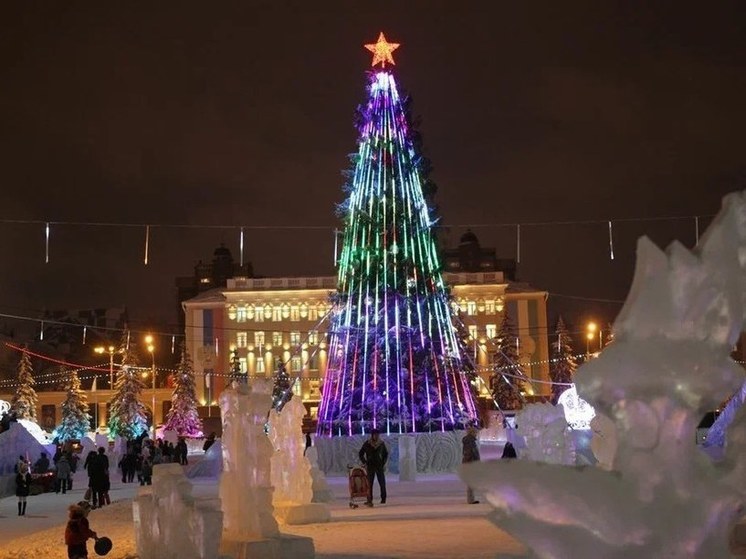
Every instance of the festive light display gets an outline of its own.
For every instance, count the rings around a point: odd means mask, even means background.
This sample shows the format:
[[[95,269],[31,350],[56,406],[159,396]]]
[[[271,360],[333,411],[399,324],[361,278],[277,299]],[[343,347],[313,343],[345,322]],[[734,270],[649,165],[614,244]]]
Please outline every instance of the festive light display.
[[[424,168],[404,104],[391,71],[371,72],[366,105],[361,108],[358,151],[350,178],[350,195],[344,207],[346,219],[338,271],[338,286],[330,330],[329,357],[318,421],[318,435],[343,435],[364,433],[376,428],[386,433],[447,431],[464,427],[477,417],[470,381],[465,373],[435,241],[430,210],[423,194]],[[394,62],[389,53],[399,45],[386,43],[382,33],[377,44],[365,46],[374,53],[374,63]]]
[[[382,68],[385,68],[385,65],[388,61],[391,65],[395,65],[392,54],[400,45],[399,43],[389,43],[387,42],[383,32],[381,32],[376,43],[363,45],[374,54],[372,64],[373,67],[380,63]]]

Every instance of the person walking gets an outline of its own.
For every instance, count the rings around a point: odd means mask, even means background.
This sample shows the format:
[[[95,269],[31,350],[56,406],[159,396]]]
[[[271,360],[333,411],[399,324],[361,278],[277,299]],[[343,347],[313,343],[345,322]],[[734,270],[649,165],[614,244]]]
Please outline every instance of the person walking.
[[[109,486],[109,460],[105,453],[104,447],[99,447],[96,455],[92,457],[88,466],[88,470],[93,497],[93,502],[94,506],[101,507],[108,503],[106,498],[108,494]]]
[[[371,508],[373,505],[373,486],[374,478],[377,478],[380,490],[381,504],[385,504],[387,499],[385,476],[385,467],[388,457],[388,451],[386,445],[380,438],[380,431],[374,428],[369,439],[365,441],[359,452],[359,459],[366,467],[369,487],[368,488],[368,498],[365,504]]]
[[[469,426],[467,429],[467,433],[462,439],[462,464],[478,461],[480,460],[480,454],[478,446],[477,431],[474,426]],[[467,504],[478,504],[479,500],[475,500],[474,492],[471,487],[467,486]]]
[[[216,434],[215,432],[211,432],[209,436],[205,439],[205,441],[203,445],[203,451],[205,452],[215,443],[216,439]]]
[[[15,482],[16,486],[16,495],[18,498],[18,515],[22,516],[26,514],[27,497],[29,496],[31,483],[32,480],[28,465],[24,463],[25,464],[19,466],[19,470],[16,476]]]
[[[180,437],[177,443],[175,448],[177,460],[179,464],[184,465],[188,465],[188,448],[185,439],[182,437]]]
[[[510,442],[506,442],[502,454],[501,459],[512,459],[517,458],[517,454],[514,445]]]
[[[66,494],[67,492],[69,480],[72,472],[72,467],[65,452],[57,459],[56,468],[56,474],[55,493],[60,494],[58,493]]]

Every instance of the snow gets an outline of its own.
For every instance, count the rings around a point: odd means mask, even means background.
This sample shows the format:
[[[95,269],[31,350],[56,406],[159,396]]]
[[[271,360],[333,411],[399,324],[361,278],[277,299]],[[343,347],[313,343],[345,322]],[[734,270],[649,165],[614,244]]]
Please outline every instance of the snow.
[[[388,475],[389,503],[371,508],[349,509],[346,477],[329,478],[328,483],[336,499],[330,504],[332,519],[330,523],[295,526],[282,526],[283,533],[313,538],[317,559],[410,558],[452,559],[467,557],[477,559],[494,558],[498,551],[506,557],[523,557],[526,548],[487,520],[492,509],[488,504],[466,505],[465,485],[452,474],[418,475],[418,482],[398,482],[395,475]],[[72,494],[64,496],[53,493],[30,497],[27,517],[16,517],[16,498],[11,497],[0,500],[0,559],[64,559],[66,555],[63,538],[68,505],[83,498],[85,473],[78,471]],[[136,552],[131,499],[139,488],[137,484],[121,484],[121,480],[112,474],[112,505],[91,512],[89,518],[93,530],[112,539],[115,548],[107,555],[107,559],[135,559]],[[193,494],[198,497],[218,497],[218,479],[195,479]],[[482,446],[482,456],[499,456],[502,448]],[[89,542],[89,557],[96,557]]]

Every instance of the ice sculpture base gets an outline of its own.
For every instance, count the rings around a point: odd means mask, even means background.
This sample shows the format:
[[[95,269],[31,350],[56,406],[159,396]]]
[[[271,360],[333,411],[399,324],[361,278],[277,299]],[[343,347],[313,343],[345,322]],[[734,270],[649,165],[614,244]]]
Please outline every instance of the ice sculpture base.
[[[231,540],[224,536],[221,545],[220,552],[222,557],[233,559],[311,559],[315,557],[313,538],[284,534],[275,538],[259,538],[252,540]]]
[[[326,504],[320,503],[301,504],[289,503],[286,504],[280,503],[274,506],[275,517],[281,522],[288,525],[301,525],[328,522],[331,518],[331,514],[329,508]]]

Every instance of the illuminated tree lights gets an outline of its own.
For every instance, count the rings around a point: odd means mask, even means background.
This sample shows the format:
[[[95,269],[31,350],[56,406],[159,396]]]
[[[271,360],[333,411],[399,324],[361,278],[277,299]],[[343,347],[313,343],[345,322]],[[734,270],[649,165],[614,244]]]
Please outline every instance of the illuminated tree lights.
[[[459,348],[459,341],[451,319],[448,294],[442,276],[430,210],[423,195],[424,166],[406,110],[390,71],[371,72],[366,105],[361,108],[359,145],[350,175],[349,196],[342,208],[345,218],[342,250],[338,264],[338,286],[330,329],[329,354],[317,429],[318,435],[344,435],[364,433],[376,428],[386,433],[447,431],[464,427],[478,416]]]

